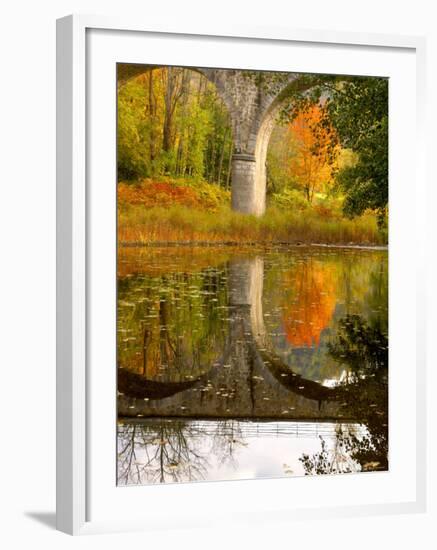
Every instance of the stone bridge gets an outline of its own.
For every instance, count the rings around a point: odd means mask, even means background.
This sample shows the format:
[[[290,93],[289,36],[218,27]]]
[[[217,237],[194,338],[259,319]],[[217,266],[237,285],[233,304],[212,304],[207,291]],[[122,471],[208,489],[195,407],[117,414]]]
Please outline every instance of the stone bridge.
[[[223,353],[198,379],[183,382],[167,383],[150,380],[120,367],[118,375],[118,414],[122,417],[174,417],[219,418],[242,418],[336,420],[355,420],[344,416],[342,412],[348,389],[344,387],[328,387],[314,381],[305,379],[297,373],[293,372],[271,348],[263,321],[262,298],[264,271],[263,258],[257,257],[231,261],[229,268],[229,302],[231,313],[229,334]]]
[[[218,94],[229,111],[234,146],[232,160],[231,192],[233,209],[240,212],[260,216],[265,212],[266,194],[266,159],[269,140],[282,104],[290,89],[299,86],[299,75],[294,73],[275,75],[259,72],[257,73],[231,69],[189,68],[200,73],[215,85]],[[128,79],[158,67],[145,65],[118,64],[118,82],[121,87]]]

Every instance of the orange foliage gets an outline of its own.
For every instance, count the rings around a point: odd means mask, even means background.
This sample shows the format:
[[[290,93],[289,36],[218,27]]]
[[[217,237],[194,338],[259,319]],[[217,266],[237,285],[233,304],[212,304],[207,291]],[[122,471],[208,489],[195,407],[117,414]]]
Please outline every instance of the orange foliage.
[[[323,107],[315,105],[304,111],[300,112],[290,124],[288,129],[296,151],[295,156],[291,159],[289,169],[290,173],[304,190],[307,200],[311,203],[315,192],[322,191],[325,185],[331,180],[333,163],[332,147],[337,141],[335,130],[326,122]]]
[[[168,182],[157,182],[150,180],[144,180],[139,184],[132,184],[118,183],[118,198],[119,204],[126,203],[136,205],[142,205],[147,208],[155,206],[169,206],[177,204],[192,207],[200,207],[202,204],[200,198],[194,189],[186,186],[181,186]]]
[[[294,347],[309,347],[319,344],[322,331],[330,324],[334,311],[336,303],[334,266],[317,262],[311,260],[298,265],[296,269],[287,273],[287,284],[296,292],[295,299],[284,312],[283,321],[287,339]]]

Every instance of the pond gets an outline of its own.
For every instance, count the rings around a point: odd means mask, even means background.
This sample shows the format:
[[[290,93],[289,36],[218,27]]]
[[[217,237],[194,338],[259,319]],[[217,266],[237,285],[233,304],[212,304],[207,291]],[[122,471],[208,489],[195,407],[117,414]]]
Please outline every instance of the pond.
[[[120,248],[118,263],[117,368],[118,372],[118,462],[117,481],[119,485],[210,480],[220,480],[388,470],[388,255],[386,250],[318,247],[180,247]]]

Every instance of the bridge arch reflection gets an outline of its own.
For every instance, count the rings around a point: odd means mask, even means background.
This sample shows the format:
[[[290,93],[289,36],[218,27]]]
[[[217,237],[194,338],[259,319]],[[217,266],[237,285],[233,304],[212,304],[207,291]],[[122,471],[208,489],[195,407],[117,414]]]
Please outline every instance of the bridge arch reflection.
[[[204,418],[255,418],[314,419],[344,419],[340,402],[345,398],[346,387],[327,387],[317,382],[306,379],[291,369],[272,348],[264,322],[263,303],[264,259],[258,255],[233,259],[227,265],[227,280],[229,315],[229,327],[222,354],[209,365],[204,365],[203,374],[191,380],[176,382],[162,382],[153,380],[124,368],[119,369],[118,381],[119,399],[119,414],[127,417],[174,416]]]

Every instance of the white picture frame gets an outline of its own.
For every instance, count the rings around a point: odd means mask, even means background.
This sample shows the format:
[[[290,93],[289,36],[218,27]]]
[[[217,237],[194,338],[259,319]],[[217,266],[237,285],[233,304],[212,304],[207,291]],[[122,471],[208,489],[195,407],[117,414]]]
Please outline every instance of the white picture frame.
[[[415,268],[404,287],[411,297],[407,307],[415,316],[408,326],[408,331],[415,330],[414,344],[403,355],[415,354],[414,399],[414,448],[415,462],[408,497],[372,501],[371,497],[361,503],[356,498],[353,504],[340,501],[331,506],[299,507],[282,499],[274,509],[255,497],[261,491],[264,500],[270,495],[280,493],[283,480],[259,481],[187,485],[183,488],[151,487],[141,488],[141,499],[148,490],[154,499],[154,514],[118,517],[115,507],[90,516],[90,501],[111,500],[98,483],[91,491],[96,471],[92,448],[96,441],[92,425],[96,418],[93,407],[100,398],[96,393],[92,370],[97,368],[94,353],[96,308],[94,275],[92,257],[98,234],[91,182],[94,168],[90,169],[91,141],[88,126],[93,103],[89,89],[90,73],[96,66],[87,56],[100,48],[98,41],[88,40],[93,32],[106,33],[106,39],[114,42],[116,33],[137,40],[141,37],[157,37],[162,42],[184,38],[201,41],[218,40],[231,44],[267,46],[314,45],[320,48],[358,48],[365,52],[389,51],[414,57],[415,73],[413,82],[415,102],[404,107],[415,127],[416,155],[409,161],[418,193],[423,192],[425,179],[423,112],[425,68],[425,41],[421,37],[305,31],[280,28],[176,28],[151,26],[146,22],[92,16],[72,15],[57,21],[57,486],[57,529],[70,534],[80,534],[131,529],[144,529],[190,523],[189,507],[179,518],[175,508],[163,514],[164,498],[184,498],[191,492],[197,499],[234,499],[241,493],[250,505],[245,513],[237,514],[229,507],[218,520],[253,521],[259,518],[286,517],[301,518],[425,511],[426,501],[426,471],[425,332],[425,308],[424,304],[425,256],[423,241],[424,223],[417,213],[413,214],[415,230],[411,238],[401,231],[401,218],[406,203],[394,201],[390,232],[400,235],[414,245]],[[329,491],[328,481],[315,478],[310,480],[312,494],[317,494],[317,483],[323,483]],[[110,196],[101,209],[107,207],[106,219],[115,218]],[[115,391],[115,363],[113,377],[100,391]],[[209,524],[208,516],[199,516],[191,525]],[[126,55],[136,47],[131,43],[121,55]],[[120,61],[129,62],[139,60],[121,56]],[[399,173],[398,166],[391,166],[392,173]],[[164,59],[172,60],[172,54],[168,51]],[[366,485],[372,485],[371,477],[366,477]],[[106,259],[115,252],[108,248]],[[395,268],[400,276],[401,263]],[[390,307],[397,308],[391,297]],[[403,342],[400,329],[398,342]],[[115,417],[110,419],[115,430]],[[402,292],[402,280],[397,285]],[[175,55],[175,66],[180,63]],[[106,445],[102,438],[101,447]]]

